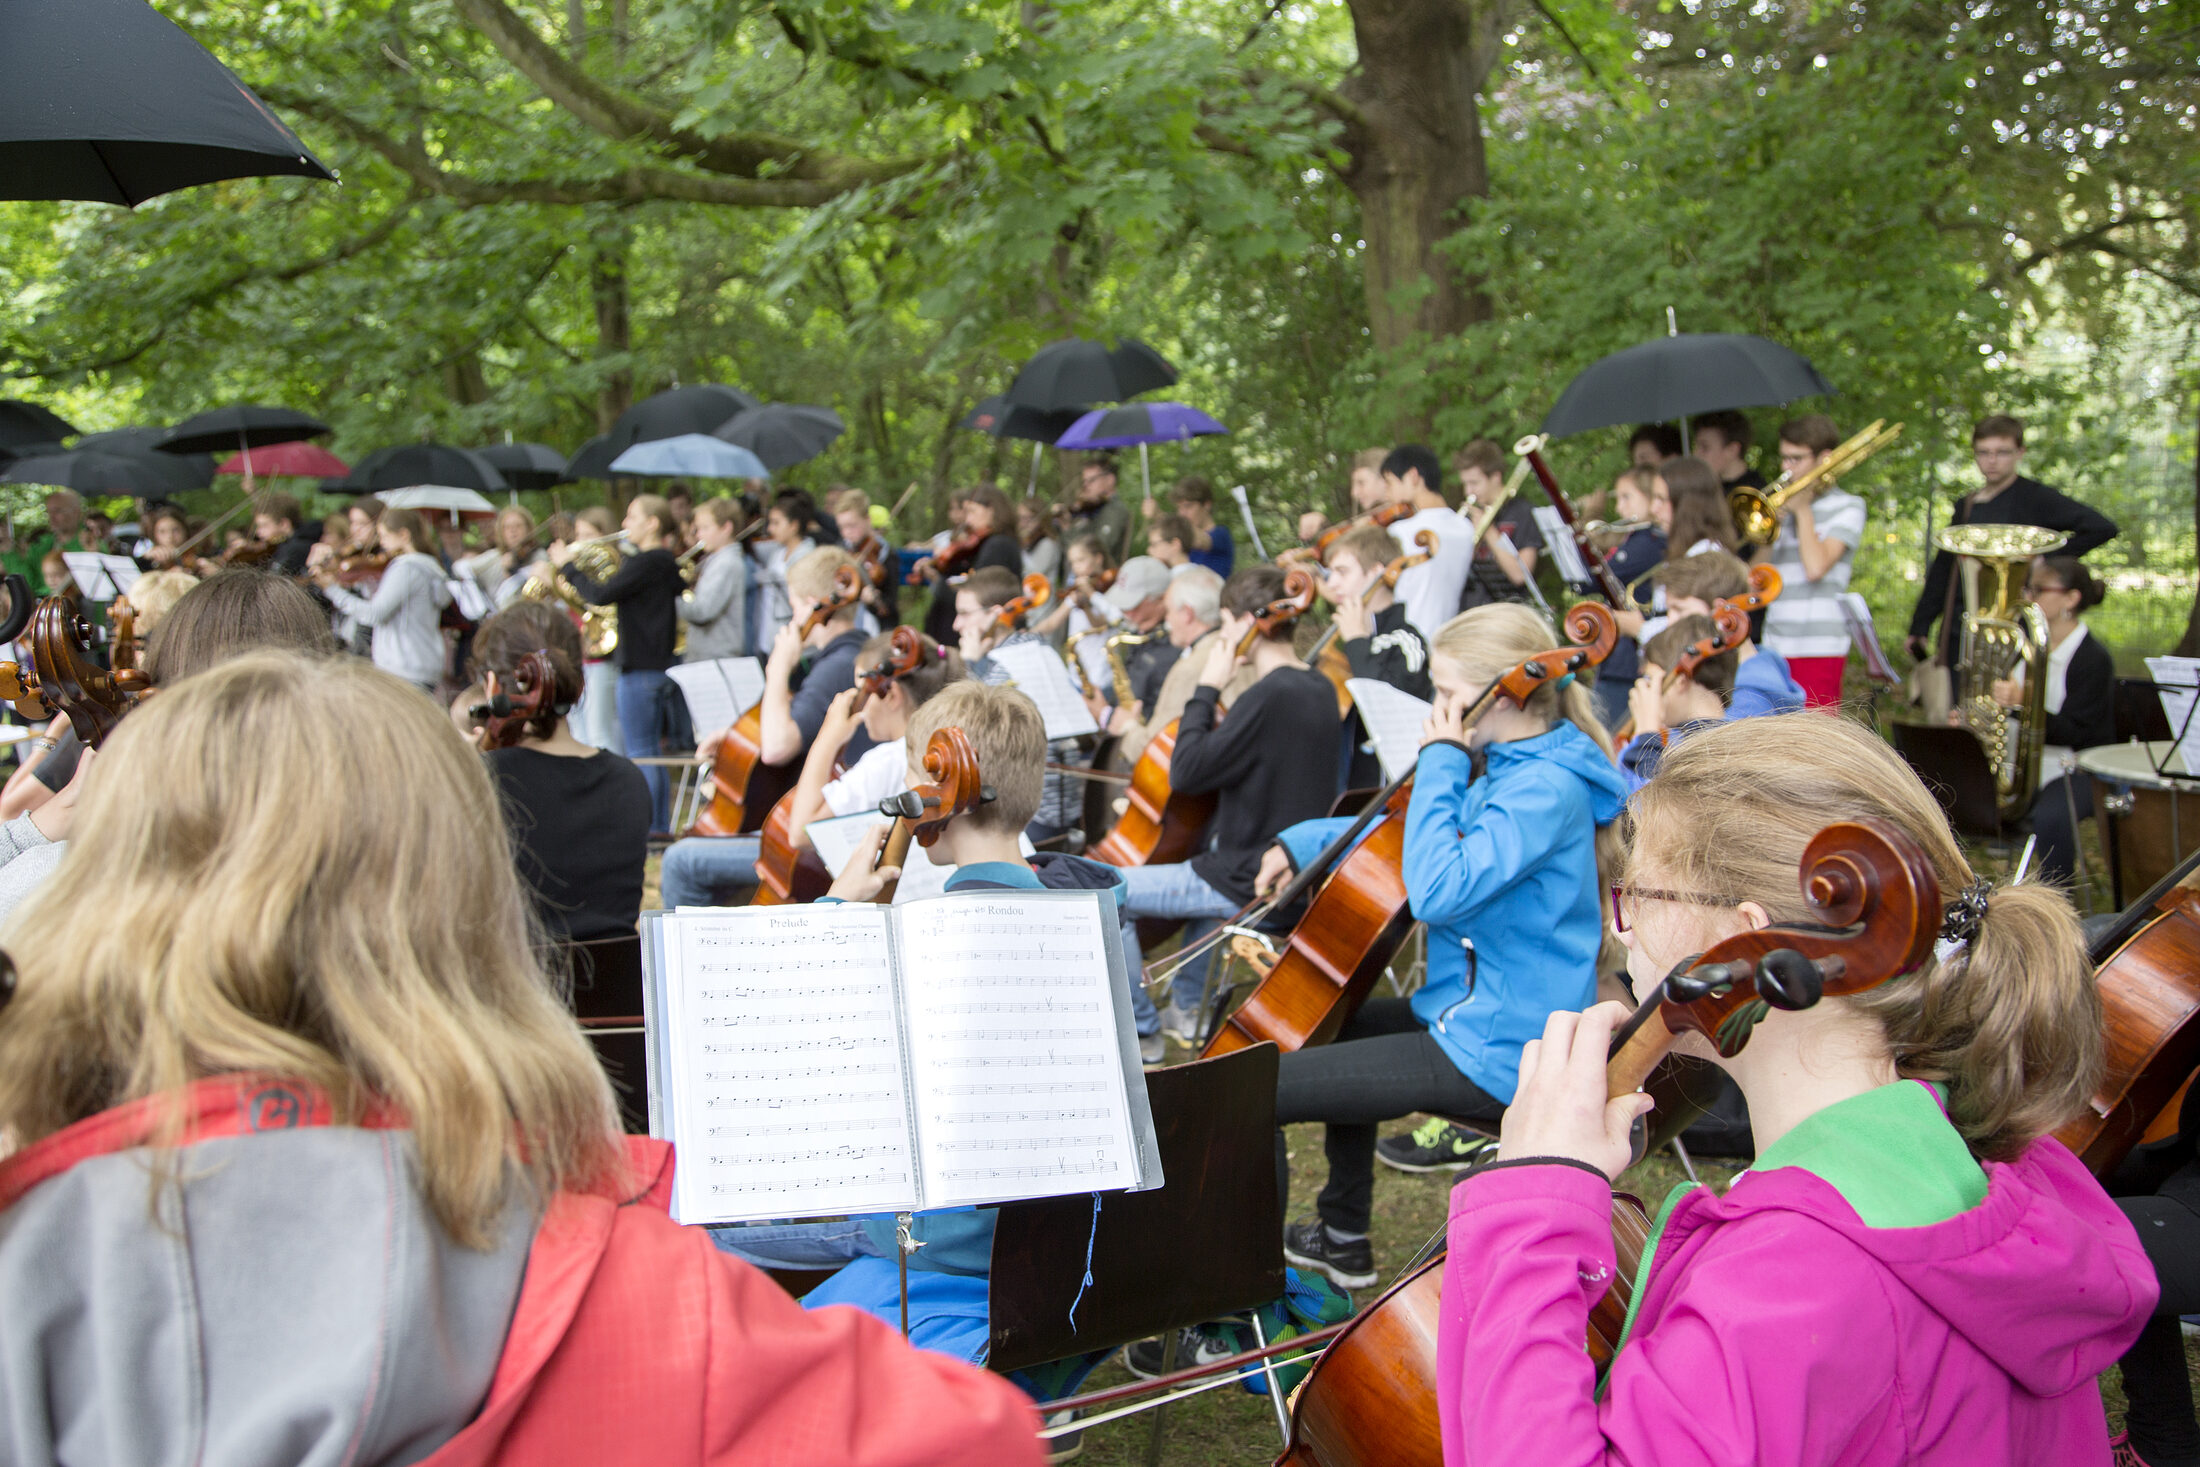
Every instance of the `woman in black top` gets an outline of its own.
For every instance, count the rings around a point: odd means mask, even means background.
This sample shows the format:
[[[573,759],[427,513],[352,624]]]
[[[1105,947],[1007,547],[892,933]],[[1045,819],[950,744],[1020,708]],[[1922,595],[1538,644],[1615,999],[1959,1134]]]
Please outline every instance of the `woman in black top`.
[[[966,490],[959,496],[963,507],[962,527],[953,538],[959,542],[978,535],[982,540],[971,563],[957,566],[956,575],[997,564],[1021,580],[1023,551],[1016,532],[1016,513],[1005,493],[989,484]],[[930,558],[918,562],[916,571],[934,584],[934,597],[925,621],[925,632],[944,644],[954,643],[954,592],[939,590],[945,579]]]
[[[506,688],[528,652],[547,651],[555,675],[552,711],[529,725],[517,744],[484,755],[500,795],[517,867],[544,928],[554,939],[579,941],[634,932],[640,909],[652,794],[641,770],[621,756],[580,743],[568,730],[564,714],[581,697],[583,653],[579,636],[568,616],[544,603],[520,601],[486,619],[476,634],[472,672],[476,684],[454,703],[453,715],[473,738],[480,738],[470,711],[484,696],[486,677],[493,672]]]
[[[2081,612],[2101,602],[2106,590],[2077,557],[2058,554],[2033,561],[2025,592],[2047,618],[2050,652],[2045,664],[2045,743],[2041,771],[2042,785],[2031,809],[2042,879],[2067,885],[2074,875],[2077,848],[2077,822],[2093,813],[2092,780],[2073,763],[2076,751],[2115,742],[2113,699],[2114,668],[2112,654],[2080,621]],[[1994,699],[2005,707],[2021,707],[2025,698],[2023,680],[2014,678],[1993,685]]]

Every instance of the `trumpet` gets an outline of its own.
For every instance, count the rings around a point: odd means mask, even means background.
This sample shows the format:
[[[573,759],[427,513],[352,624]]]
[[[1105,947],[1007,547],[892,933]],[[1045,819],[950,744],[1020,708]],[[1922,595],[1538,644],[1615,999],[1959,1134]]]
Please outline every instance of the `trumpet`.
[[[1899,436],[1905,425],[1900,422],[1888,428],[1880,418],[1822,456],[1818,463],[1799,475],[1785,475],[1763,491],[1741,486],[1729,490],[1729,510],[1741,540],[1757,545],[1769,545],[1778,537],[1780,519],[1788,503],[1798,494],[1815,489],[1863,461]]]

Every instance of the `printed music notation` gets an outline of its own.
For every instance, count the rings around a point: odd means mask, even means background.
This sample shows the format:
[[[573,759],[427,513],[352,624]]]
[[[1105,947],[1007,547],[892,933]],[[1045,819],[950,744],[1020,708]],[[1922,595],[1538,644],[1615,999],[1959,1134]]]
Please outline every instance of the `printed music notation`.
[[[967,1068],[1052,1068],[1064,1066],[1095,1066],[1109,1063],[1107,1057],[1095,1054],[1064,1053],[1050,1051],[1044,1054],[1028,1055],[962,1055],[942,1058],[938,1063],[944,1067]]]
[[[842,1075],[877,1075],[898,1074],[898,1067],[890,1063],[805,1066],[776,1070],[721,1070],[704,1072],[703,1079],[713,1083],[730,1083],[746,1081],[754,1083],[819,1079]]]
[[[709,1195],[727,1198],[768,1194],[782,1195],[817,1192],[847,1187],[846,1178],[834,1177],[801,1178],[769,1182],[714,1181],[705,1185]],[[910,1180],[909,1174],[905,1171],[882,1173],[865,1181],[874,1180],[882,1186],[897,1186],[906,1188]]]
[[[1082,1163],[1065,1161],[1047,1165],[1006,1166],[979,1168],[949,1168],[942,1173],[948,1180],[975,1183],[1031,1180],[1054,1177],[1092,1177],[1113,1171],[1116,1165],[1103,1157]]]
[[[853,996],[878,997],[885,991],[879,983],[858,984],[796,985],[744,985],[725,988],[705,988],[697,990],[697,996],[705,1002],[743,1002],[760,999],[790,1000],[807,1003]],[[891,1017],[891,1011],[881,1011],[885,1017]]]
[[[969,1142],[945,1141],[937,1143],[935,1149],[946,1154],[986,1151],[1000,1152],[1045,1149],[1080,1149],[1101,1147],[1114,1138],[1103,1134],[1078,1136],[1028,1136]]]
[[[940,1036],[943,1040],[955,1042],[980,1043],[997,1040],[1013,1040],[1021,1042],[1096,1040],[1104,1033],[1098,1026],[1019,1029],[979,1029],[946,1031]]]
[[[1043,998],[1026,1001],[971,1001],[959,1003],[926,1005],[923,1011],[926,1015],[949,1016],[964,1016],[984,1014],[1031,1014],[1048,1015],[1082,1013],[1099,1014],[1103,1006],[1097,1001],[1068,1001]]]
[[[824,1051],[850,1052],[859,1049],[891,1048],[891,1039],[881,1036],[832,1035],[813,1039],[790,1038],[781,1040],[743,1043],[711,1043],[700,1046],[703,1053],[711,1055],[764,1055]]]
[[[997,1083],[967,1083],[931,1086],[928,1093],[937,1096],[964,1097],[982,1095],[1028,1095],[1076,1093],[1087,1094],[1104,1094],[1109,1086],[1102,1080],[1082,1081],[1024,1082],[1007,1084]]]
[[[707,1152],[707,1160],[715,1165],[747,1168],[776,1166],[791,1163],[836,1165],[879,1157],[899,1157],[905,1154],[905,1147],[897,1142],[891,1145],[871,1146],[847,1145],[771,1153]]]
[[[715,1139],[727,1139],[802,1134],[843,1134],[872,1130],[897,1130],[901,1128],[890,1118],[874,1117],[866,1119],[772,1123],[731,1124],[708,1127],[703,1134]]]
[[[1032,1109],[1005,1111],[955,1112],[941,1113],[941,1122],[951,1125],[978,1124],[1026,1124],[1105,1119],[1110,1113],[1109,1109],[1105,1106],[1085,1108]]]
[[[754,1108],[779,1109],[791,1106],[813,1106],[826,1107],[850,1105],[867,1105],[894,1100],[897,1092],[890,1090],[812,1092],[797,1096],[778,1094],[748,1096],[714,1095],[705,1097],[702,1103],[706,1108]]]

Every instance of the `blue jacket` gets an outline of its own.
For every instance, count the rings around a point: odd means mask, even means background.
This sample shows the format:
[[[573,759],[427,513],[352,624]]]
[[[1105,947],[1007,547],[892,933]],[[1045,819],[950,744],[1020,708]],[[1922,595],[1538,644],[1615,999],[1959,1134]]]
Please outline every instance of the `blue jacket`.
[[[1805,706],[1805,695],[1792,676],[1784,654],[1761,647],[1754,656],[1738,666],[1724,721],[1796,711]],[[1641,734],[1631,740],[1621,752],[1619,765],[1632,793],[1653,777],[1666,748],[1715,721],[1703,720],[1673,727],[1662,737],[1654,733]]]
[[[1459,744],[1435,743],[1422,748],[1407,816],[1403,872],[1413,915],[1427,926],[1427,980],[1412,1000],[1412,1010],[1461,1072],[1492,1096],[1511,1103],[1523,1044],[1540,1036],[1550,1012],[1585,1009],[1594,999],[1597,955],[1603,939],[1603,897],[1595,857],[1595,831],[1620,815],[1629,789],[1608,756],[1581,730],[1563,721],[1536,738],[1488,745],[1485,777],[1469,783],[1469,755]]]

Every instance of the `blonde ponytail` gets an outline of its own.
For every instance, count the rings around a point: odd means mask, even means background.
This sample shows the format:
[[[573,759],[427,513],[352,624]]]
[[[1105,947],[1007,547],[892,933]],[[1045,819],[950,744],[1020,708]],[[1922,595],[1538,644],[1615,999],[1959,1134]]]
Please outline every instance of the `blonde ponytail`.
[[[1952,1119],[1975,1155],[2004,1161],[2078,1113],[2096,1087],[2102,1067],[2102,1013],[2081,931],[2067,899],[2051,886],[2027,884],[1992,889],[1974,935],[1921,971],[1845,1000],[1880,1024],[1898,1075],[1945,1084]],[[1630,865],[1647,881],[1756,901],[1778,922],[1809,921],[1796,878],[1803,848],[1826,824],[1874,815],[1894,822],[1924,850],[1948,902],[1962,896],[1976,881],[1937,803],[1906,765],[1872,731],[1822,713],[1806,712],[1720,724],[1674,745],[1634,802],[1637,841]]]

